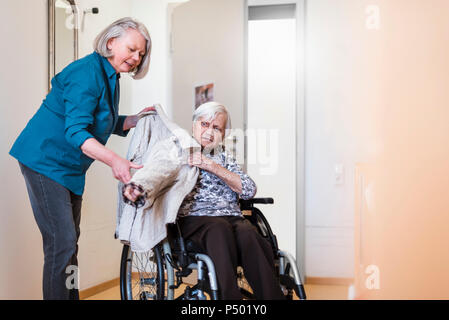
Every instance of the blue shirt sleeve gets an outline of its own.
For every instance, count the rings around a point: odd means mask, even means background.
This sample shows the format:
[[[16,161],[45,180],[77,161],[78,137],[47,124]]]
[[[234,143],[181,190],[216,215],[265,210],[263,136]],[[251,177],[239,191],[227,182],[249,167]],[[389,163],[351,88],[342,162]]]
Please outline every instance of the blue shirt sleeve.
[[[80,148],[84,141],[95,137],[87,130],[88,126],[94,124],[94,113],[99,101],[101,91],[96,80],[95,70],[92,68],[87,68],[84,64],[74,69],[64,78],[64,88],[63,97],[65,108],[65,129],[64,133],[67,141],[76,148]]]

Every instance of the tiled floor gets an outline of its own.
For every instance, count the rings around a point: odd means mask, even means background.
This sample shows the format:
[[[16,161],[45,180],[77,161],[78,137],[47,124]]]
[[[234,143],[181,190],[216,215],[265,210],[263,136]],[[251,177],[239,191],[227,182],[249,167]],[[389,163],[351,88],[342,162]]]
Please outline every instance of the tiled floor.
[[[346,300],[348,296],[348,286],[328,285],[305,285],[306,293],[308,300]],[[119,286],[116,286],[93,296],[86,298],[86,300],[120,300],[120,290]]]

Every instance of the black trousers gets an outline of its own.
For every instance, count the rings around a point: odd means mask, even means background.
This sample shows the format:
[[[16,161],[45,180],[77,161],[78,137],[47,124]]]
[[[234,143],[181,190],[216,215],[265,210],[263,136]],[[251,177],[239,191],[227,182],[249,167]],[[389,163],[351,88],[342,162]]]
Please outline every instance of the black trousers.
[[[42,235],[44,256],[43,277],[43,298],[46,300],[79,300],[79,295],[76,276],[80,273],[77,272],[78,263],[77,258],[78,247],[77,243],[80,235],[80,222],[82,197],[75,194],[58,183],[39,173],[31,169],[19,162],[20,168],[25,180],[29,197],[36,222]]]
[[[183,237],[191,240],[198,244],[214,262],[221,298],[225,300],[240,300],[242,296],[237,285],[237,279],[236,270],[238,265],[242,266],[246,277],[257,299],[266,300],[282,299],[283,295],[275,275],[274,258],[270,243],[260,235],[251,223],[242,217],[219,217],[191,216],[179,219],[179,223]]]

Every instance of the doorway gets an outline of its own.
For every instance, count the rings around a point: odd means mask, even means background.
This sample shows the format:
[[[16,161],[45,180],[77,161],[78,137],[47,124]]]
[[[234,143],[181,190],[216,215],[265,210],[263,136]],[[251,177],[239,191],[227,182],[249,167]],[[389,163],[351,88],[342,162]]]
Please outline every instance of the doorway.
[[[284,4],[268,4],[275,1],[263,1],[263,5],[258,5],[258,1],[247,2],[246,45],[246,108],[245,117],[246,141],[245,161],[248,173],[255,181],[258,187],[257,197],[274,197],[274,204],[261,208],[269,221],[281,249],[289,252],[295,256],[302,276],[304,278],[305,225],[304,220],[304,117],[303,90],[302,71],[303,61],[302,48],[299,44],[303,22],[297,19],[302,16],[302,1]]]

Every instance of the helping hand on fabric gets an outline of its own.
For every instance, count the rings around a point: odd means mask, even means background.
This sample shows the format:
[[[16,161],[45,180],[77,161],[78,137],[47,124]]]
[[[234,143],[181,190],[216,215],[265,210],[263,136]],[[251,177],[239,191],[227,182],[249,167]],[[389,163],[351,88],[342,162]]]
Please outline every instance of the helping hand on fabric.
[[[125,120],[124,125],[124,129],[125,131],[131,128],[135,128],[139,120],[146,115],[151,112],[155,112],[156,111],[154,106],[150,106],[145,108],[137,114],[136,115],[128,116]]]

